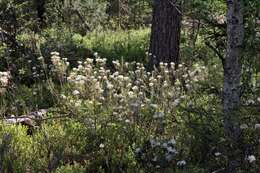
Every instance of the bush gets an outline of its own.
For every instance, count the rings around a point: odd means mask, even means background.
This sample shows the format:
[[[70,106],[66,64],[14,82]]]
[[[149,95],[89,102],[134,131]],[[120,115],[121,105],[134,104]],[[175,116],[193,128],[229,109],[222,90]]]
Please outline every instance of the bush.
[[[25,85],[21,84],[16,86],[9,86],[12,87],[6,90],[9,92],[1,93],[0,94],[0,114],[9,116],[12,115],[20,115],[28,113],[39,109],[48,108],[53,106],[57,104],[57,98],[53,92],[51,86],[49,86],[49,83],[36,83],[38,84],[34,84],[29,87]]]
[[[211,172],[225,168],[227,161],[229,142],[225,138],[223,131],[222,105],[220,97],[215,93],[204,89],[206,80],[214,80],[213,76],[209,75],[208,69],[198,64],[188,67],[182,63],[177,70],[174,63],[168,64],[160,63],[159,68],[151,72],[146,72],[143,64],[134,62],[130,63],[126,62],[113,61],[113,71],[108,68],[106,63],[107,59],[96,56],[95,60],[88,58],[84,61],[79,61],[77,67],[70,70],[67,60],[60,57],[58,53],[54,52],[51,57],[52,63],[51,69],[56,78],[66,78],[63,82],[54,84],[50,75],[45,83],[52,89],[51,93],[57,100],[58,104],[54,104],[49,110],[48,116],[41,120],[31,136],[25,136],[26,128],[7,125],[3,123],[0,127],[1,146],[7,149],[2,158],[4,171],[22,172],[25,170],[33,172],[110,172],[168,172]],[[240,167],[240,171],[255,172],[259,167],[259,125],[258,110],[245,108],[241,113],[240,119],[242,132],[241,140],[239,144],[247,149],[245,153],[241,153],[239,157],[244,158],[244,163]],[[32,92],[27,88],[20,88],[21,99],[28,96],[31,100],[24,99],[26,108],[33,103],[33,96],[28,93]]]
[[[0,126],[0,171],[3,172],[26,172],[28,167],[29,169],[33,160],[34,151],[32,150],[33,146],[33,142],[32,138],[28,137],[26,131],[28,130],[24,127],[20,126],[8,125],[1,123]]]
[[[20,152],[26,153],[28,149],[30,154],[25,157],[21,153],[21,158],[12,159],[11,165],[27,162],[13,169],[17,172],[21,169],[34,172],[51,171],[74,171],[84,169],[88,172],[107,172],[108,170],[112,172],[141,172],[146,170],[161,171],[169,168],[171,170],[176,169],[180,166],[184,166],[188,160],[184,161],[181,159],[187,156],[179,155],[176,141],[179,137],[177,133],[173,133],[171,129],[175,128],[173,124],[167,123],[174,119],[181,103],[189,96],[185,94],[184,87],[181,82],[184,78],[188,78],[188,72],[195,80],[199,77],[183,68],[179,70],[174,69],[174,63],[169,70],[166,64],[161,64],[161,69],[152,73],[144,71],[143,65],[139,63],[127,63],[121,64],[117,61],[113,62],[116,72],[112,72],[106,69],[105,59],[97,58],[95,66],[92,59],[88,59],[84,62],[80,62],[79,66],[71,71],[68,75],[68,82],[63,84],[61,90],[55,90],[59,100],[59,105],[49,113],[47,120],[43,121],[38,130],[35,130],[32,137],[24,135],[25,129],[22,134],[12,131],[12,135],[22,137],[21,142],[29,140],[25,150],[21,151],[15,150],[15,154]],[[170,75],[175,72],[179,79],[176,85],[172,83]],[[53,68],[58,69],[54,66],[61,64],[59,61],[65,61],[56,54]],[[189,89],[190,93],[196,85],[192,80],[186,84]],[[81,166],[71,167],[67,165],[76,163]],[[2,125],[5,129],[9,126]],[[8,160],[8,156],[3,158]],[[26,158],[26,160],[19,160]]]
[[[67,58],[69,62],[73,65],[76,65],[77,61],[83,60],[84,58],[89,57],[93,57],[93,54],[89,48],[83,45],[83,43],[82,36],[78,34],[74,34],[64,27],[58,27],[56,28],[48,29],[44,31],[44,33],[40,36],[44,39],[43,40],[40,44],[41,52],[44,58],[49,59],[49,61],[46,63],[50,64],[50,58],[50,53],[54,51],[58,51],[61,55],[63,58]]]

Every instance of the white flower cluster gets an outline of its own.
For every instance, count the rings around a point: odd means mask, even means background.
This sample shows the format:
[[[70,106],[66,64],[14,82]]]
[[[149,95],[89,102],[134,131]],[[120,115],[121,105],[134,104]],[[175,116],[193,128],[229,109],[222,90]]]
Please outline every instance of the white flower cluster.
[[[241,124],[240,127],[240,129],[248,129],[250,127],[246,124]],[[255,130],[260,129],[260,124],[258,123],[254,125],[254,128]]]
[[[68,74],[66,79],[67,91],[62,93],[60,97],[68,107],[77,111],[86,111],[86,106],[99,106],[98,108],[100,112],[111,112],[113,119],[126,124],[134,124],[138,119],[143,110],[151,110],[151,113],[145,115],[152,119],[155,126],[153,127],[163,127],[162,122],[170,116],[174,115],[179,105],[188,100],[190,95],[195,91],[198,85],[197,81],[204,79],[206,72],[205,74],[199,65],[188,69],[183,63],[176,69],[174,62],[169,65],[161,62],[159,67],[153,71],[146,71],[143,64],[136,62],[130,62],[132,63],[115,61],[112,62],[114,68],[107,68],[107,60],[96,55],[94,59],[87,58],[84,62],[79,61],[77,67],[72,69]],[[53,53],[53,64],[59,64],[58,62],[62,60],[57,53]]]
[[[67,69],[69,65],[69,61],[68,63],[67,58],[61,58],[59,53],[57,52],[51,52],[51,61],[53,65],[52,71],[55,73],[60,81],[64,81],[65,79]]]
[[[174,160],[175,162],[176,160],[176,166],[180,166],[182,167],[186,165],[186,161],[182,160],[177,162],[177,156],[178,152],[175,147],[176,143],[175,139],[173,138],[169,140],[164,140],[150,139],[149,142],[150,146],[145,145],[145,147],[143,148],[136,148],[135,152],[136,156],[147,161],[149,161],[155,166],[158,168],[162,167],[161,163],[170,164],[172,164]]]
[[[185,160],[182,160],[177,162],[177,166],[182,167],[186,165],[187,164]]]
[[[251,98],[244,101],[245,103],[245,105],[254,105],[260,103],[260,97],[256,97],[258,98]]]
[[[59,55],[61,55],[57,52],[51,52],[51,56],[52,54],[51,59],[51,60],[54,65],[58,65],[60,63],[61,59]]]
[[[0,72],[0,87],[7,87],[11,77],[10,72]]]
[[[254,163],[256,161],[256,157],[254,155],[250,155],[246,157],[246,160],[250,163]]]
[[[158,107],[163,109],[163,113],[166,109],[173,108],[179,105],[186,97],[187,92],[192,92],[196,85],[196,81],[203,79],[203,75],[199,75],[201,71],[200,66],[196,66],[193,71],[189,70],[184,64],[179,65],[179,69],[175,69],[175,64],[171,63],[169,67],[167,63],[161,63],[159,68],[151,72],[146,71],[143,64],[134,62],[130,63],[119,63],[119,61],[113,61],[116,72],[106,68],[106,59],[97,57],[94,63],[93,59],[88,59],[84,62],[79,62],[78,68],[74,68],[67,78],[67,80],[72,86],[73,95],[79,95],[84,99],[90,99],[110,101],[114,106],[118,107],[119,105],[126,106],[133,102],[133,100],[137,100],[141,102],[141,105],[146,106],[153,104],[158,104]],[[60,58],[57,54],[53,54],[52,60],[54,64],[59,64]],[[155,119],[163,114],[154,115]]]

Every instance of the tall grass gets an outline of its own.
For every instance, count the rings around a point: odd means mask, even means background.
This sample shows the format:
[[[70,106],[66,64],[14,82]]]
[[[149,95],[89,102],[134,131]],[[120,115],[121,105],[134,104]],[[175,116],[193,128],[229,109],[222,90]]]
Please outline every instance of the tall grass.
[[[148,29],[138,29],[140,30],[118,31],[109,31],[97,32],[93,32],[89,34],[83,38],[83,43],[85,47],[90,49],[94,52],[98,52],[101,57],[106,57],[109,61],[122,58],[126,61],[130,61],[145,62],[147,61],[146,57],[146,53],[148,49],[149,45],[149,38],[150,30]]]

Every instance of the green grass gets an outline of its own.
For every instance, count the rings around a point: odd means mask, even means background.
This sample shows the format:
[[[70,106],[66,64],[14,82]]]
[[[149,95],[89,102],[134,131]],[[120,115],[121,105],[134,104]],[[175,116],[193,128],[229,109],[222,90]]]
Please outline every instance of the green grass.
[[[93,32],[83,38],[83,43],[84,47],[91,49],[94,52],[98,52],[101,57],[106,57],[109,61],[122,58],[126,61],[131,61],[146,62],[146,51],[148,50],[149,42],[149,38],[150,30],[148,29],[138,29],[140,30],[118,31],[111,31],[97,32]],[[77,36],[74,36],[74,40],[77,40]]]

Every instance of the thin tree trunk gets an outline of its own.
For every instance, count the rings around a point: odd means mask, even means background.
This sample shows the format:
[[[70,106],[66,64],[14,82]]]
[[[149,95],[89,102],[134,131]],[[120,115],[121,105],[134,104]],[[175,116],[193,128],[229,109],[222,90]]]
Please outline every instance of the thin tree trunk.
[[[241,131],[239,127],[238,113],[239,109],[240,101],[240,90],[241,70],[242,68],[240,54],[243,43],[244,33],[243,17],[242,8],[242,0],[227,0],[228,11],[227,12],[227,49],[225,62],[224,73],[224,98],[223,102],[225,121],[225,132],[226,136],[230,143],[230,147],[228,152],[228,156],[229,160],[227,172],[232,173],[237,172],[237,168],[240,164],[241,159],[241,150],[239,146],[241,141],[240,140]]]
[[[160,62],[170,63],[171,61],[178,65],[179,59],[179,48],[180,42],[181,20],[181,11],[180,7],[177,2],[177,0],[154,0],[153,9],[153,14],[151,34],[150,43],[149,53],[149,57],[148,70],[152,70],[154,66],[158,66]]]
[[[37,15],[39,22],[39,26],[41,30],[43,27],[45,27],[46,23],[45,13],[46,11],[45,6],[45,2],[46,4],[45,0],[37,0],[35,1],[37,10]]]

